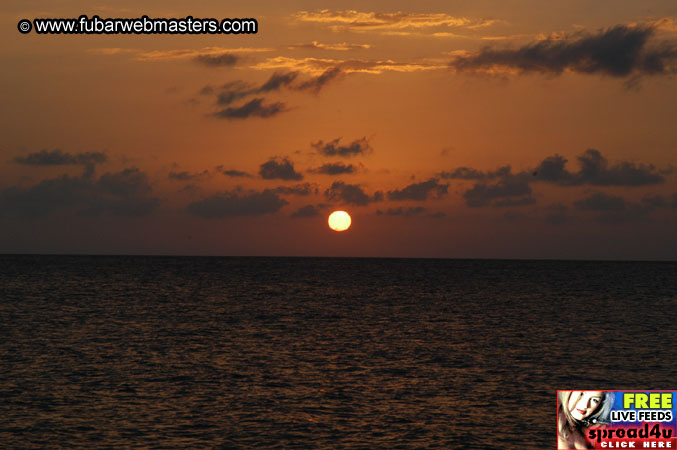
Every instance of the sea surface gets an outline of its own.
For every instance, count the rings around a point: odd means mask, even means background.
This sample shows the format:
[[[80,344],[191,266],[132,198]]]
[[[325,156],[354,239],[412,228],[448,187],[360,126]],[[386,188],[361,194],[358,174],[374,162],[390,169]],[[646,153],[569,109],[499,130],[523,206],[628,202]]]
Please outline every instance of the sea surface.
[[[556,389],[677,389],[677,263],[388,259],[46,256],[0,256],[0,443],[3,448],[416,449],[539,449],[556,447]]]

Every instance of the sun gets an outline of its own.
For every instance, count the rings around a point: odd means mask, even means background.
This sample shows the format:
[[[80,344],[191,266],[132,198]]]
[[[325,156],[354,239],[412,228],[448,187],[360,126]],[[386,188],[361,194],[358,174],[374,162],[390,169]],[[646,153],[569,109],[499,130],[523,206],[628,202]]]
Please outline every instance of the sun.
[[[333,230],[339,232],[347,230],[351,225],[351,218],[349,214],[345,211],[334,211],[329,215],[328,220],[329,227]]]

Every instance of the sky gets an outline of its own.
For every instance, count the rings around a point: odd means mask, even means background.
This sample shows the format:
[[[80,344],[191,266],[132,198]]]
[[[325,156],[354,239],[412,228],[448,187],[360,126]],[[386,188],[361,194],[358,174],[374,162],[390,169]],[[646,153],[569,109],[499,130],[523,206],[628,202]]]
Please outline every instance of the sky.
[[[5,3],[0,7],[0,81],[4,89],[0,106],[0,253],[211,255],[676,260],[677,254],[677,4],[674,0],[530,1],[313,1],[203,2],[149,1],[81,2],[29,1]],[[17,23],[24,18],[76,18],[83,14],[105,18],[255,18],[259,25],[257,34],[107,35],[19,33]],[[333,210],[349,211],[353,221],[350,230],[338,234],[327,227],[327,217]]]

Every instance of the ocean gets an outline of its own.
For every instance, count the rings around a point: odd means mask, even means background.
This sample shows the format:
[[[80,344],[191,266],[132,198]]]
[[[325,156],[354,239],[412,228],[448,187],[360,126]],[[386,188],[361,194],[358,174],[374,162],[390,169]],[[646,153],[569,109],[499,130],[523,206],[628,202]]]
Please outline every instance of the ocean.
[[[0,443],[5,448],[76,448],[367,449],[539,449],[556,447],[556,389],[677,389],[677,262],[611,262],[408,259],[71,256],[0,256]]]

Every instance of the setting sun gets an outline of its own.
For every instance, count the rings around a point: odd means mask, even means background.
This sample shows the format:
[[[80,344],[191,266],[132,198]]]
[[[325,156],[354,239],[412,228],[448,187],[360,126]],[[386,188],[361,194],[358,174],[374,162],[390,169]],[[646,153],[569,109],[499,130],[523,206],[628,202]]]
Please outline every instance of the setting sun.
[[[351,225],[351,217],[347,212],[343,211],[335,211],[329,215],[328,220],[329,227],[333,230],[339,232],[347,230]]]

